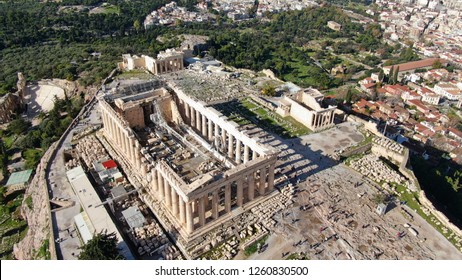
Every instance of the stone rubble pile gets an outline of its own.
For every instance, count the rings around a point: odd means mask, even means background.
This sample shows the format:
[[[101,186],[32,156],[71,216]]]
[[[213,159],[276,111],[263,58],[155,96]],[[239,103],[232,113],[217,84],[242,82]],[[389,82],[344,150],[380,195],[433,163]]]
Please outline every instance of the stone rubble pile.
[[[201,258],[212,259],[221,259],[226,260],[231,259],[238,253],[240,244],[242,245],[242,241],[254,238],[260,238],[262,233],[266,233],[275,228],[277,222],[272,218],[274,214],[286,208],[293,203],[292,199],[295,192],[295,187],[290,184],[282,189],[280,193],[273,196],[263,202],[256,205],[248,212],[246,212],[231,220],[204,236],[194,241],[193,249],[190,250],[191,255],[200,255],[212,250],[210,254]]]
[[[383,138],[378,137],[374,137],[373,139],[373,143],[386,148],[394,152],[401,154],[404,152],[404,147],[396,142],[387,138],[381,137]]]
[[[365,156],[350,162],[350,166],[362,174],[368,177],[377,182],[381,182],[394,183],[401,184],[405,182],[405,178],[389,167],[380,160],[375,154],[369,154]]]
[[[101,143],[98,141],[94,135],[86,137],[79,141],[75,148],[78,154],[83,160],[87,166],[92,166],[92,163],[106,157],[109,158],[109,156],[106,151],[103,147]]]
[[[129,232],[128,234],[130,238],[137,247],[138,253],[142,256],[146,254],[152,254],[156,253],[160,255],[165,259],[170,260],[176,258],[179,253],[177,249],[173,246],[168,246],[170,245],[169,241],[167,237],[162,231],[159,225],[155,223],[151,223],[134,229],[133,233]]]

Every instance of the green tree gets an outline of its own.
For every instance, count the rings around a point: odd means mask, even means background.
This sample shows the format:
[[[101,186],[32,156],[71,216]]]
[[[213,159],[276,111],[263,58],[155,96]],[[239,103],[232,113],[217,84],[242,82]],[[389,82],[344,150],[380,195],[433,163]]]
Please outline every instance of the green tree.
[[[432,68],[435,69],[439,69],[443,67],[443,66],[440,60],[436,60],[432,65]]]
[[[384,78],[384,73],[383,69],[381,69],[378,75],[378,78],[379,82],[382,82]]]
[[[267,84],[263,87],[261,91],[263,95],[270,96],[275,96],[276,92],[275,87],[268,83],[269,84]]]
[[[10,122],[10,123],[8,126],[8,130],[13,133],[17,135],[24,134],[31,125],[31,123],[21,118],[20,119],[16,119]]]
[[[395,71],[394,73],[393,80],[393,84],[396,84],[398,82],[399,66],[398,66]]]
[[[8,157],[7,150],[5,146],[3,141],[0,138],[0,169],[2,170],[2,174],[6,177],[8,173],[7,165],[8,163]]]
[[[119,254],[117,247],[117,238],[114,232],[109,234],[106,232],[102,232],[97,234],[83,246],[80,249],[82,250],[78,258],[80,260],[119,260],[123,257]]]
[[[352,87],[348,88],[348,90],[346,94],[345,101],[347,103],[351,103],[352,98],[353,94],[352,88],[350,88]]]
[[[458,192],[462,187],[462,172],[460,171],[456,171],[452,177],[448,176],[445,177],[446,180],[451,186],[454,190],[456,192]]]
[[[386,200],[386,195],[382,193],[377,193],[373,196],[372,200],[374,203],[379,204],[384,203]]]
[[[372,89],[371,98],[373,101],[376,101],[378,97],[377,85],[376,87],[375,85]]]
[[[393,84],[394,67],[395,66],[391,66],[391,67],[388,77],[388,82],[389,84]]]

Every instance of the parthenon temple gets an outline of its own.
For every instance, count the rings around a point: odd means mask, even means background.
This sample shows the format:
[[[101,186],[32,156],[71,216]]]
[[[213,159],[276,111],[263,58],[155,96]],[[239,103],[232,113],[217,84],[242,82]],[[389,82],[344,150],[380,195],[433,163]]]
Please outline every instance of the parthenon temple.
[[[236,124],[203,101],[189,95],[186,90],[173,81],[160,82],[152,89],[135,93],[131,90],[120,89],[116,94],[100,97],[99,101],[104,127],[104,135],[114,148],[129,164],[134,172],[148,181],[141,198],[155,211],[156,203],[160,202],[165,210],[169,222],[173,224],[183,239],[187,241],[198,237],[264,200],[274,191],[274,174],[277,155],[277,151],[251,137]]]

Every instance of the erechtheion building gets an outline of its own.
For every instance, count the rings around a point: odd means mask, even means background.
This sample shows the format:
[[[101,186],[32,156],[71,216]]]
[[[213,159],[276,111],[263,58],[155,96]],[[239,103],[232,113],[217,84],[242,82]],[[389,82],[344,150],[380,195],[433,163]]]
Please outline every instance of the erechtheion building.
[[[324,98],[323,94],[317,90],[312,88],[308,88],[300,91],[293,95],[284,96],[276,109],[277,113],[284,117],[290,116],[306,126],[313,131],[320,131],[334,126],[335,106],[323,106],[322,102]]]
[[[146,185],[140,196],[152,210],[157,214],[161,207],[165,214],[161,218],[166,218],[179,233],[178,239],[182,239],[185,243],[198,237],[265,200],[274,190],[274,174],[277,157],[277,151],[251,137],[236,124],[206,103],[209,98],[203,89],[200,94],[173,81],[160,79],[151,82],[141,90],[119,88],[115,93],[101,97],[99,101],[104,127],[104,136],[129,165],[134,173],[146,179]],[[222,90],[221,94],[223,98],[228,98],[227,93]],[[218,94],[214,89],[212,94]]]

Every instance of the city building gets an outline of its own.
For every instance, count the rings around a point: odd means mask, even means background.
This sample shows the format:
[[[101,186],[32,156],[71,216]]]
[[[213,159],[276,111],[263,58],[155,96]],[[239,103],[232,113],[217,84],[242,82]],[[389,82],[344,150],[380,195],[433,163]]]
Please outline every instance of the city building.
[[[440,82],[434,86],[434,92],[444,97],[449,100],[453,100],[456,101],[462,99],[462,90],[459,89],[455,84],[444,82]]]
[[[415,70],[420,69],[431,69],[436,61],[439,61],[444,65],[448,63],[444,60],[439,58],[429,58],[425,59],[416,61],[393,65],[388,66],[384,66],[383,69],[385,75],[389,75],[392,67],[393,67],[394,71],[393,71],[395,74],[399,67],[398,79],[399,78],[400,78],[407,73],[413,73]]]
[[[28,185],[30,181],[31,175],[33,171],[32,169],[28,169],[30,170],[26,170],[12,173],[9,178],[5,186],[7,191],[11,193],[12,192],[25,189]]]

